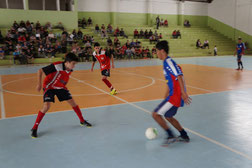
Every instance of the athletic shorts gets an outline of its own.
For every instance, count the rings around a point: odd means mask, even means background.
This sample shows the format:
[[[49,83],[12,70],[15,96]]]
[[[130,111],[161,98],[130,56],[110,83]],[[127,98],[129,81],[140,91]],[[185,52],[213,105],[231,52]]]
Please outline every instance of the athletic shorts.
[[[72,97],[69,91],[65,89],[51,89],[47,90],[44,94],[43,98],[44,102],[55,102],[55,94],[60,102],[63,101],[69,100],[73,98]]]
[[[171,118],[172,117],[177,113],[178,107],[175,106],[166,100],[165,100],[161,102],[154,111],[154,112],[167,118]]]
[[[105,76],[110,77],[110,69],[106,69],[102,71],[101,72],[102,76]]]
[[[237,55],[237,60],[240,61],[242,57],[242,55]]]

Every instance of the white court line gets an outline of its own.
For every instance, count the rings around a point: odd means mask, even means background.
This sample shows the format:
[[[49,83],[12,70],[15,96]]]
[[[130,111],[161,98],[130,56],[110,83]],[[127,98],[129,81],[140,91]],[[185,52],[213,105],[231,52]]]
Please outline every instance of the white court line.
[[[205,91],[211,93],[217,93],[214,91],[210,90],[197,87],[188,85],[186,83],[186,87],[188,87],[200,90]],[[166,82],[166,81],[162,79],[156,78],[158,80]]]
[[[252,157],[243,153],[232,148],[219,142],[207,137],[187,128],[185,128],[185,129],[193,134],[198,136],[208,141],[213,143],[230,151],[237,154],[250,160],[252,160]],[[149,114],[153,113],[141,107],[136,105],[121,98],[117,96],[112,96],[115,98],[123,102],[132,106],[145,112]],[[98,88],[95,86],[84,81],[82,81],[76,78],[72,77],[73,79],[78,80],[79,80],[79,82],[92,87],[100,91],[109,95],[110,95],[109,93],[99,88]]]
[[[211,93],[217,93],[214,91],[210,90],[197,87],[188,85],[186,84],[187,87],[190,87],[196,89],[205,91]],[[134,75],[140,75],[136,73],[131,73],[118,70],[113,70],[116,71],[126,73]],[[155,79],[166,82],[165,80],[158,78],[153,78]],[[154,77],[143,75],[141,76],[143,76],[151,78],[152,78]]]
[[[2,85],[2,77],[0,74],[0,92],[1,106],[1,119],[5,119],[6,118],[5,111],[4,99]]]

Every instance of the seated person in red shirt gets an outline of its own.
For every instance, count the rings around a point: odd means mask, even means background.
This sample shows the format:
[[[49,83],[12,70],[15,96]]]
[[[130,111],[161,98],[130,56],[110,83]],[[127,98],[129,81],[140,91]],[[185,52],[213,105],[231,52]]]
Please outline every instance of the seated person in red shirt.
[[[172,34],[173,39],[174,38],[177,38],[177,31],[175,29]]]
[[[167,18],[164,22],[164,26],[168,27],[168,23]]]
[[[139,38],[139,33],[137,29],[135,29],[134,32],[134,38]]]

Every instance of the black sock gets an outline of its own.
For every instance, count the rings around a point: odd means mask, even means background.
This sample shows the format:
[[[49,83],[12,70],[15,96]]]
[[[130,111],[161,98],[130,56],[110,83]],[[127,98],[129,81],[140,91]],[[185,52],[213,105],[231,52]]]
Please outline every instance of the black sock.
[[[238,69],[240,69],[240,62],[238,62]]]
[[[181,135],[181,137],[183,137],[187,136],[187,132],[183,129],[180,131],[179,131]]]
[[[240,64],[243,69],[243,64],[241,60]]]
[[[168,135],[168,137],[174,137],[174,135],[172,131],[170,131],[172,130],[168,128],[166,131]]]

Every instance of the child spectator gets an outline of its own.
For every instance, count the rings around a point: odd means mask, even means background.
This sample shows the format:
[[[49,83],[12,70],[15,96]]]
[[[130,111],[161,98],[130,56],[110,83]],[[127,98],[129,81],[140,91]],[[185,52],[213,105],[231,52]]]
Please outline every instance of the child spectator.
[[[44,58],[45,56],[45,50],[42,44],[41,44],[38,49],[38,57],[40,58]]]
[[[178,29],[176,33],[177,39],[179,37],[181,40],[181,34],[179,30]]]
[[[177,31],[175,29],[172,34],[173,39],[174,38],[177,38]]]
[[[113,28],[109,23],[107,27],[107,32],[109,33],[113,33]]]
[[[99,33],[100,31],[98,24],[96,24],[95,29],[95,33]]]
[[[217,46],[215,44],[214,51],[214,56],[217,56]]]

